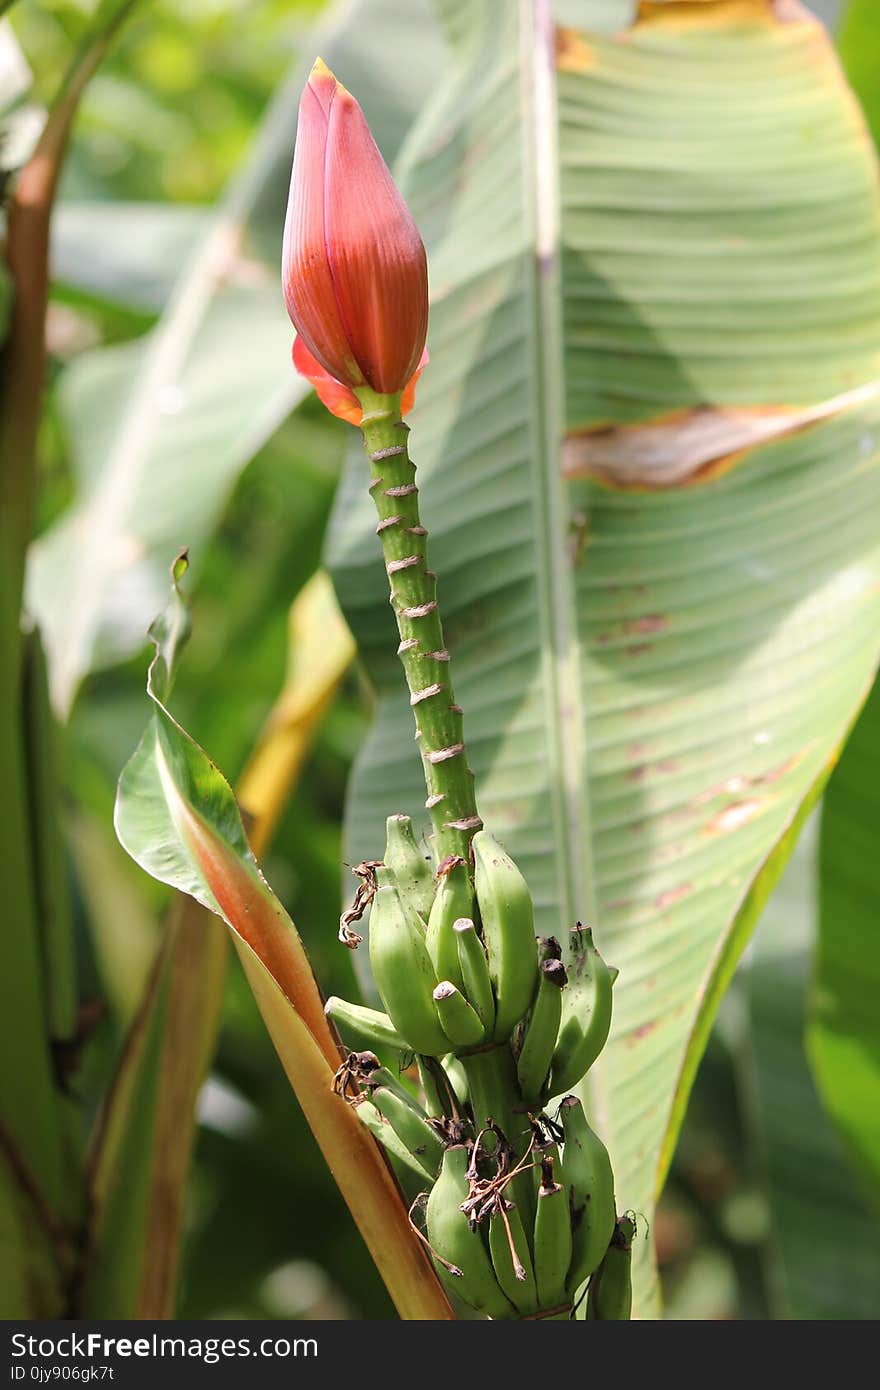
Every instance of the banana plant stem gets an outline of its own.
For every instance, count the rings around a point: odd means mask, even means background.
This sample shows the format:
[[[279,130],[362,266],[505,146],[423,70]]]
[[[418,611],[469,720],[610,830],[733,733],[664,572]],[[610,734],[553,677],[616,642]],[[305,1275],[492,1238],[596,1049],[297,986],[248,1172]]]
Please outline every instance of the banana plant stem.
[[[531,1134],[529,1116],[519,1098],[514,1061],[509,1045],[505,1043],[486,1051],[468,1054],[459,1058],[467,1079],[469,1096],[477,1132],[483,1129],[490,1118],[501,1129],[513,1151],[515,1163],[525,1156]],[[526,1230],[532,1230],[535,1212],[535,1182],[532,1170],[527,1168],[511,1182],[511,1193],[518,1207]]]
[[[438,605],[436,576],[427,565],[427,532],[420,519],[415,466],[409,457],[407,444],[408,428],[400,416],[400,396],[381,395],[365,387],[357,392],[364,412],[361,426],[371,469],[370,489],[378,515],[377,532],[381,543],[400,640],[398,651],[406,677],[428,794],[426,805],[432,819],[435,851],[438,861],[457,854],[470,863],[470,841],[482,823],[477,811],[473,775],[467,763],[461,708],[456,704],[452,685],[450,653],[446,650]]]

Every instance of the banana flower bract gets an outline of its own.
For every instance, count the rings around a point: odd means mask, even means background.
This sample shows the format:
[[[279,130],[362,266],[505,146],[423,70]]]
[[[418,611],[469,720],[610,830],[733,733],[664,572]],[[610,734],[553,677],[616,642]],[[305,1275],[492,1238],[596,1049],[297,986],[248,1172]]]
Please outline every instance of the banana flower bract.
[[[314,383],[330,410],[356,422],[360,408],[353,392],[364,386],[387,396],[407,391],[423,365],[428,309],[426,256],[420,235],[376,145],[359,105],[319,59],[302,94],[284,238],[282,277],[287,310],[299,336],[294,353],[295,366]]]

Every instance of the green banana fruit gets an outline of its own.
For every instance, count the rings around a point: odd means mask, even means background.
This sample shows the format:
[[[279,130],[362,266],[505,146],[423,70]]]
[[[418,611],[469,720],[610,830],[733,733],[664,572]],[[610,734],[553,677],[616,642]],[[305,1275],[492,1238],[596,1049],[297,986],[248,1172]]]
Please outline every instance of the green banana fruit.
[[[451,858],[440,866],[435,897],[427,920],[426,941],[428,952],[439,978],[450,980],[461,990],[465,989],[454,926],[458,919],[472,916],[474,908],[474,894],[466,864],[463,858]]]
[[[413,915],[406,910],[390,871],[385,867],[377,869],[378,887],[371,906],[369,933],[369,955],[375,982],[394,1027],[413,1051],[438,1057],[449,1051],[449,1043],[440,1025],[432,996],[437,980],[424,940],[413,920]]]
[[[409,1045],[396,1030],[387,1014],[367,1007],[350,1003],[336,996],[330,996],[325,1005],[325,1012],[346,1036],[346,1041],[350,1036],[358,1046],[378,1047],[401,1052],[410,1051]]]
[[[423,1112],[417,1100],[398,1077],[389,1069],[380,1065],[373,1069],[361,1084],[372,1099],[372,1092],[379,1088],[383,1088],[393,1093],[412,1110],[419,1114]]]
[[[422,1057],[417,1058],[418,1071],[424,1098],[424,1107],[427,1115],[436,1119],[441,1119],[445,1117],[454,1118],[461,1114],[461,1106],[453,1086],[439,1059]]]
[[[593,943],[592,930],[579,926],[572,932],[572,954],[568,972],[568,985],[562,1004],[562,1016],[552,1061],[549,1094],[556,1096],[572,1089],[584,1076],[603,1048],[609,1033],[612,1009],[612,986],[617,973],[607,966]]]
[[[433,874],[428,862],[417,845],[410,816],[401,814],[389,816],[386,822],[387,837],[384,863],[393,874],[403,901],[415,910],[423,922],[427,921],[435,896],[436,886]]]
[[[393,1158],[413,1172],[423,1182],[431,1183],[435,1180],[436,1172],[407,1148],[389,1122],[381,1115],[372,1102],[364,1098],[355,1105],[358,1117]]]
[[[485,1034],[484,1026],[478,1015],[465,998],[452,982],[444,980],[437,985],[433,992],[433,998],[438,1017],[444,1033],[448,1039],[447,1048],[464,1049],[476,1046],[484,1040]]]
[[[534,909],[528,887],[518,868],[492,835],[485,830],[477,833],[472,842],[475,870],[475,888],[488,964],[496,1001],[496,1016],[492,1037],[499,1042],[509,1039],[515,1027],[528,1011],[537,985],[537,954],[534,935]]]
[[[466,1073],[459,1059],[452,1054],[450,1054],[443,1058],[441,1064],[450,1082],[460,1107],[466,1105],[470,1099],[470,1088]]]
[[[554,1179],[553,1158],[547,1155],[541,1161],[541,1183],[538,1189],[534,1234],[534,1259],[538,1296],[541,1309],[547,1311],[559,1308],[566,1303],[566,1281],[572,1256],[572,1233],[568,1194],[565,1187]]]
[[[610,1159],[603,1143],[590,1127],[579,1099],[571,1094],[563,1099],[560,1110],[564,1139],[562,1170],[562,1179],[569,1192],[572,1238],[571,1260],[567,1284],[568,1293],[574,1296],[578,1288],[596,1269],[604,1255],[614,1230],[615,1220],[614,1180]]]
[[[551,957],[542,961],[539,970],[539,982],[517,1062],[517,1075],[523,1100],[530,1109],[538,1108],[547,1093],[550,1069],[562,1015],[564,988],[567,983],[567,975],[561,960]]]
[[[443,1144],[437,1133],[433,1130],[417,1107],[403,1099],[396,1092],[384,1087],[379,1087],[371,1092],[370,1099],[377,1110],[389,1123],[401,1141],[421,1166],[428,1170],[432,1178],[436,1177],[439,1171],[443,1150]]]
[[[476,930],[474,922],[469,917],[461,917],[454,922],[453,927],[456,942],[460,971],[463,983],[463,993],[480,1018],[487,1034],[491,1034],[495,1019],[495,1004],[485,951]]]
[[[535,1313],[539,1306],[535,1275],[527,1238],[517,1207],[511,1203],[502,1215],[496,1212],[489,1219],[489,1249],[496,1278],[502,1290],[521,1316],[529,1316]]]
[[[453,1145],[444,1152],[439,1175],[431,1190],[426,1207],[427,1234],[441,1283],[473,1308],[494,1319],[510,1319],[515,1317],[515,1310],[498,1285],[480,1229],[472,1230],[460,1207],[468,1195],[468,1154],[464,1145]],[[454,1275],[448,1265],[459,1271]]]
[[[618,1220],[605,1256],[590,1283],[586,1314],[587,1320],[630,1320],[632,1307],[632,1285],[631,1281],[632,1245],[636,1230],[635,1223],[630,1217],[625,1215]]]

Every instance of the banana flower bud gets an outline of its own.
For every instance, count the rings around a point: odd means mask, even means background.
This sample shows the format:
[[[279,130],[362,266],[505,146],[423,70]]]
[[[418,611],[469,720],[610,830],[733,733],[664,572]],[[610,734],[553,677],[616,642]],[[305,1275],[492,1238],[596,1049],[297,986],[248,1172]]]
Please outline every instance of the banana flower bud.
[[[423,365],[428,311],[426,253],[412,217],[381,156],[358,103],[319,59],[314,65],[301,99],[283,247],[282,281],[287,310],[298,333],[293,362],[315,385],[328,408],[348,419],[359,420],[360,408],[354,391],[365,386],[381,394],[413,393],[414,381]]]

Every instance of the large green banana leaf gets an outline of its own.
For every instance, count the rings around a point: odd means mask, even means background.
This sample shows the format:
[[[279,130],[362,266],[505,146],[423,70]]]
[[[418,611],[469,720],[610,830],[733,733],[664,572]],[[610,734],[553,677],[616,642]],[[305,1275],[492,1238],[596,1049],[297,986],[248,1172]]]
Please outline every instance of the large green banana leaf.
[[[53,703],[61,715],[68,712],[84,674],[127,658],[141,647],[147,626],[164,602],[168,566],[181,546],[189,544],[196,560],[238,474],[301,399],[307,389],[290,364],[292,335],[280,291],[280,244],[299,96],[314,55],[311,51],[293,69],[266,116],[253,155],[184,262],[164,313],[145,338],[81,355],[66,371],[58,393],[61,413],[68,432],[77,490],[72,504],[32,549],[27,600],[39,618],[47,648]],[[382,148],[392,158],[444,53],[437,29],[427,18],[428,0],[341,0],[316,32],[314,41],[362,97]],[[92,273],[79,279],[82,290],[118,293],[119,266],[129,265],[135,306],[158,278],[147,257],[122,259],[111,240],[119,234],[119,214],[92,212]],[[400,47],[390,53],[386,35],[397,31]]]
[[[651,1215],[717,1001],[872,679],[880,645],[880,407],[875,396],[880,339],[880,223],[874,151],[822,28],[795,3],[643,4],[638,22],[617,37],[552,28],[545,4],[450,0],[443,7],[457,58],[404,149],[402,182],[428,244],[432,297],[430,360],[411,421],[423,502],[483,815],[528,873],[543,930],[592,918],[604,953],[620,968],[612,1042],[590,1079],[590,1104],[615,1158],[619,1204]],[[386,813],[417,810],[423,798],[361,458],[355,449],[337,510],[331,554],[341,598],[378,690],[377,719],[354,776],[348,817],[349,858],[376,855]],[[644,1242],[636,1276],[639,1315],[656,1311],[656,1278]],[[559,14],[569,27],[581,11],[565,3]]]

